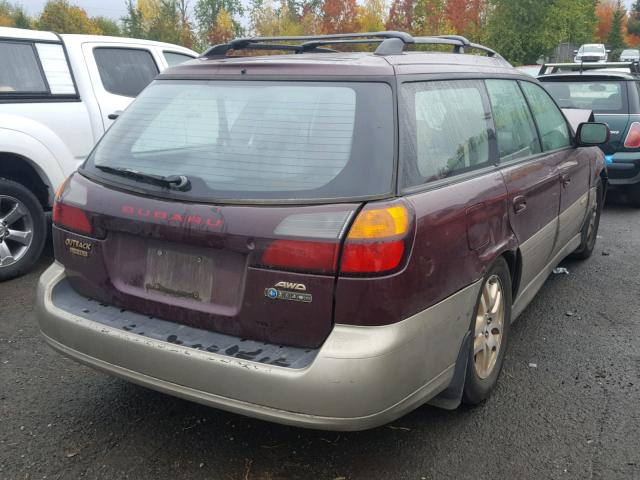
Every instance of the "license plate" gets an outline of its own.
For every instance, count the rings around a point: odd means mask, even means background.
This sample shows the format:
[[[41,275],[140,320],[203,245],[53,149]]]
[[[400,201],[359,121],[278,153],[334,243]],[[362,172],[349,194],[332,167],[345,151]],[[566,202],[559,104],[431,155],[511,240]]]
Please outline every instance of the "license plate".
[[[146,261],[145,290],[187,300],[202,302],[211,302],[214,269],[214,263],[212,258],[202,255],[181,252],[157,246],[148,248]]]

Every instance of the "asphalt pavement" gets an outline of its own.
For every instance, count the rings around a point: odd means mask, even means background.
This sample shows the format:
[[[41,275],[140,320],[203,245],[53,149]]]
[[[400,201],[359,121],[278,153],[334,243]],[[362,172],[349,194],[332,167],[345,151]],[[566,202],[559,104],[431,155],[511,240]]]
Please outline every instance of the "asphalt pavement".
[[[640,479],[640,211],[619,202],[608,205],[603,214],[600,235],[594,256],[585,262],[564,261],[569,274],[552,275],[539,294],[514,325],[504,369],[496,393],[482,406],[449,412],[425,406],[387,426],[366,432],[332,433],[281,426],[226,413],[158,393],[97,372],[68,360],[49,349],[39,334],[33,310],[36,280],[53,258],[48,250],[35,270],[27,276],[0,285],[0,479],[220,479],[224,480],[335,479]]]

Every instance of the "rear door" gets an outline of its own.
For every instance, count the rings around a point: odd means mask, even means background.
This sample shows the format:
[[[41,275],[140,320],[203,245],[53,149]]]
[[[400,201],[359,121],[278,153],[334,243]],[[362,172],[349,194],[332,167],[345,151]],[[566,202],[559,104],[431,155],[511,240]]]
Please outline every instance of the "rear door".
[[[576,149],[572,145],[569,127],[565,118],[560,110],[546,91],[540,86],[530,82],[520,82],[532,111],[536,125],[542,141],[542,148],[547,154],[549,159],[557,165],[560,187],[560,201],[558,234],[554,254],[560,251],[580,231],[587,209],[589,199],[588,195],[590,182],[590,155],[583,149]]]
[[[110,114],[125,110],[133,100],[155,77],[164,65],[164,60],[154,48],[136,45],[100,43],[84,43],[83,51],[91,79],[94,93],[100,109],[105,130],[112,124],[113,119],[108,118]]]
[[[555,244],[560,200],[560,187],[556,156],[543,153],[540,139],[528,105],[517,81],[511,80],[487,80],[486,83],[491,101],[495,121],[502,173],[508,190],[508,203],[509,219],[513,230],[519,242],[522,258],[521,286],[526,287],[544,267],[548,263]]]

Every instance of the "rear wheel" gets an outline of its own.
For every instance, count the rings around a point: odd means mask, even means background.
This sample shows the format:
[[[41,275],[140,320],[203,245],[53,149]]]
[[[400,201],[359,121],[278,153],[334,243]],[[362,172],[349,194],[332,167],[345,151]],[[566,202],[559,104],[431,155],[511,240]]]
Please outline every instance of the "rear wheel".
[[[38,259],[43,249],[46,237],[46,221],[43,209],[34,195],[22,185],[9,180],[0,179],[0,282],[15,277],[26,272]]]
[[[467,369],[462,403],[474,405],[486,400],[495,386],[501,370],[505,354],[511,318],[511,280],[508,266],[505,260],[501,257],[490,269],[485,277],[471,326],[472,338],[467,364]]]
[[[592,254],[596,244],[602,207],[603,199],[602,185],[598,185],[596,192],[596,202],[591,208],[581,233],[581,245],[572,253],[571,257],[578,259],[588,259]]]

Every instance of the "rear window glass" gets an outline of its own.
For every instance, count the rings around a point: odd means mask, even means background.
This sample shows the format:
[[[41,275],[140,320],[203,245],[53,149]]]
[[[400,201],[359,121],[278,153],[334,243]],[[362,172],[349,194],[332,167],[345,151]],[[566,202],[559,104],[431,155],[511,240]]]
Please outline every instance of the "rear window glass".
[[[596,80],[594,81],[548,81],[543,83],[544,87],[554,98],[561,108],[572,108],[592,110],[597,113],[627,113],[628,110],[626,96],[626,90],[624,82],[618,81]]]
[[[48,89],[40,69],[32,44],[24,43],[20,43],[0,42],[0,59],[2,59],[2,65],[0,68],[0,94],[5,93],[48,93]]]
[[[151,82],[158,73],[158,69],[150,52],[142,49],[110,48],[101,47],[94,50],[94,55],[100,76],[105,90],[112,94],[130,97],[135,97]]]
[[[478,81],[461,80],[452,81],[417,82],[405,84],[402,91],[401,128],[402,142],[402,183],[404,187],[413,187],[427,182],[441,179],[486,166],[490,165],[490,147],[491,111],[482,82]]]
[[[283,200],[337,198],[376,196],[390,193],[394,166],[393,106],[390,86],[384,84],[364,83],[169,81],[164,80],[153,83],[113,125],[95,150],[86,168],[104,166],[133,169],[157,175],[186,175],[191,179],[192,189],[187,193],[171,192],[175,195],[225,200]],[[130,182],[126,178],[114,177],[113,181]]]

